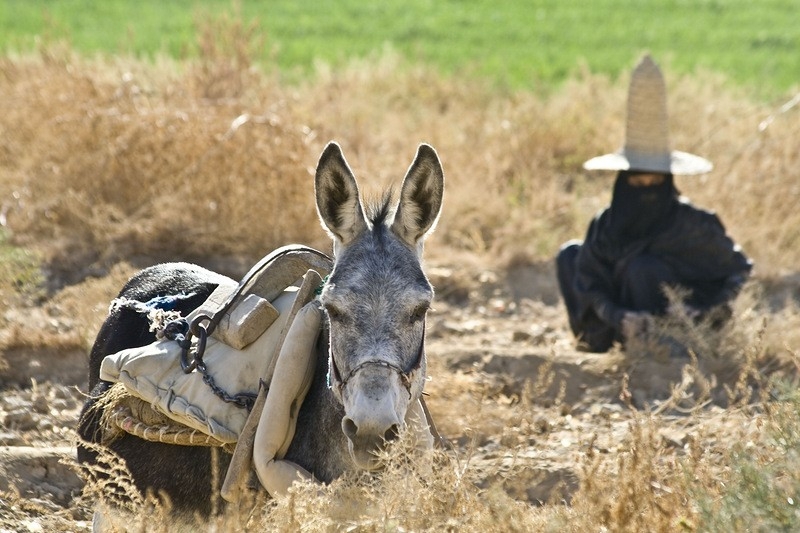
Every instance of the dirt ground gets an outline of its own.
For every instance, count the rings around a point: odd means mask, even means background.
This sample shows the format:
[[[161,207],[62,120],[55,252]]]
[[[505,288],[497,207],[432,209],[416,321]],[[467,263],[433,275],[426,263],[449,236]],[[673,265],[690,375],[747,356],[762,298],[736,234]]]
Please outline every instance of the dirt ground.
[[[612,455],[623,442],[636,411],[646,408],[657,411],[660,437],[680,455],[690,440],[738,438],[752,430],[754,422],[712,404],[690,418],[673,409],[658,414],[659,406],[681,379],[684,360],[646,361],[633,371],[617,352],[596,355],[576,351],[555,286],[550,264],[512,266],[504,271],[481,271],[463,263],[457,266],[439,261],[429,265],[428,272],[437,290],[437,301],[428,319],[429,405],[441,434],[454,446],[454,452],[472,463],[473,479],[480,487],[498,483],[515,499],[537,505],[549,501],[568,501],[580,483],[576,458],[590,449]],[[86,354],[84,349],[67,346],[62,349],[16,349],[3,355],[9,367],[0,373],[0,531],[90,531],[93,502],[81,497],[82,481],[72,469],[76,420],[86,391]],[[8,327],[40,328],[55,334],[67,334],[78,326],[66,310],[53,305],[7,314]],[[631,376],[626,386],[623,377],[626,371]],[[101,310],[108,302],[94,302]]]

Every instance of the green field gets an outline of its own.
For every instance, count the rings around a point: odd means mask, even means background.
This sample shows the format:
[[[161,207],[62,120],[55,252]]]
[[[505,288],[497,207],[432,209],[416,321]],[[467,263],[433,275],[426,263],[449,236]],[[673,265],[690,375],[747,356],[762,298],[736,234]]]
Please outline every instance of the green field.
[[[161,52],[180,59],[197,55],[196,29],[199,21],[238,12],[247,24],[256,24],[263,37],[263,65],[277,65],[283,72],[303,76],[319,60],[335,65],[352,57],[368,57],[389,48],[412,61],[422,61],[448,73],[469,74],[487,78],[504,88],[550,88],[584,68],[614,76],[629,70],[642,51],[650,51],[662,65],[677,74],[691,74],[699,70],[717,71],[762,99],[781,99],[800,85],[800,11],[797,0],[580,0],[544,0],[505,2],[482,0],[389,0],[380,2],[279,0],[233,4],[228,0],[172,1],[1,0],[0,5],[0,51],[24,52],[33,49],[37,43],[67,39],[77,51],[89,54],[98,52],[153,57]]]

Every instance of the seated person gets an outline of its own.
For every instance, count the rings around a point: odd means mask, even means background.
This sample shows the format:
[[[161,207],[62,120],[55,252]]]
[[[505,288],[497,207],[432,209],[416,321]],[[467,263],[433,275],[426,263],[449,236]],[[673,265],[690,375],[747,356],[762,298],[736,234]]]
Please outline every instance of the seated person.
[[[559,287],[567,309],[570,326],[582,349],[594,352],[605,352],[616,342],[623,342],[644,329],[652,316],[666,314],[669,303],[664,285],[688,290],[684,303],[690,316],[700,319],[713,309],[724,306],[735,297],[750,274],[752,263],[728,236],[719,218],[713,213],[696,207],[680,195],[672,179],[675,174],[691,175],[709,172],[713,165],[702,157],[669,149],[664,79],[657,65],[646,55],[633,72],[629,88],[625,146],[620,152],[596,157],[583,164],[587,170],[618,170],[610,205],[592,220],[584,241],[570,241],[563,245],[556,259]]]

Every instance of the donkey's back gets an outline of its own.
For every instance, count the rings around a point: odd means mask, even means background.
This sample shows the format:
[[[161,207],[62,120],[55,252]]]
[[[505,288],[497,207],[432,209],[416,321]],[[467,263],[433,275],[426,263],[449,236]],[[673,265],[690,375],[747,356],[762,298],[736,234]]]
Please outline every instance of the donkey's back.
[[[214,487],[211,482],[220,477],[211,472],[212,448],[195,446],[179,446],[144,440],[127,433],[121,433],[108,443],[104,441],[101,420],[104,411],[102,399],[113,383],[100,380],[100,367],[104,357],[122,350],[147,345],[156,340],[146,313],[124,305],[114,305],[102,325],[90,353],[89,378],[90,394],[80,415],[78,433],[86,443],[102,444],[124,460],[137,489],[142,493],[156,489],[165,493],[175,507],[191,512],[207,512]],[[184,317],[201,304],[222,283],[234,283],[229,278],[189,263],[168,263],[147,268],[131,278],[118,295],[117,301],[141,302],[153,308],[179,312]],[[78,461],[91,466],[97,462],[97,452],[91,447],[78,445]],[[226,468],[230,456],[222,452],[219,457],[220,468]]]

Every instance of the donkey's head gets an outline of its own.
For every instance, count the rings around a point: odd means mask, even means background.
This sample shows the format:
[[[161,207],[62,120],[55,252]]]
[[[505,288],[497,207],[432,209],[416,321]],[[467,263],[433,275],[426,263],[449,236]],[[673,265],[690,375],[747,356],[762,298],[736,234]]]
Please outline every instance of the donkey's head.
[[[321,294],[321,302],[330,320],[330,345],[329,378],[331,387],[344,406],[343,430],[348,439],[351,456],[358,468],[371,469],[377,467],[375,453],[405,429],[408,406],[419,399],[422,393],[426,370],[424,343],[425,317],[433,297],[433,290],[421,267],[420,262],[424,238],[434,227],[442,204],[444,177],[438,156],[432,147],[422,143],[404,179],[398,205],[392,210],[387,199],[366,216],[355,179],[337,144],[331,142],[321,155],[315,178],[317,208],[323,225],[333,238],[335,261],[333,270]]]

